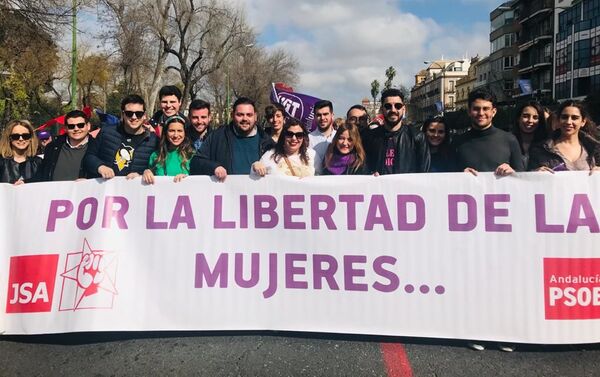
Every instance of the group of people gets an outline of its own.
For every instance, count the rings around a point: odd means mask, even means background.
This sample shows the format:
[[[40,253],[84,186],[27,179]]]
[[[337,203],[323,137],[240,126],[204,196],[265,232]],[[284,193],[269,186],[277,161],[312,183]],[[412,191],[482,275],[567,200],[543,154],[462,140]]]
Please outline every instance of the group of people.
[[[492,125],[497,110],[494,94],[484,89],[473,91],[468,97],[468,110],[472,123],[468,131],[451,139],[449,130],[443,118],[438,117],[427,120],[419,130],[405,123],[406,109],[404,95],[398,89],[389,89],[382,92],[380,115],[371,121],[364,106],[356,105],[348,109],[345,122],[335,125],[333,104],[326,100],[317,101],[314,108],[315,130],[311,132],[299,120],[287,117],[284,106],[277,104],[266,107],[265,116],[269,127],[259,127],[256,105],[250,98],[239,97],[232,106],[232,122],[212,130],[210,103],[200,100],[191,101],[187,116],[181,111],[181,92],[176,86],[165,86],[159,92],[161,109],[148,120],[144,99],[137,95],[129,95],[121,101],[121,123],[116,126],[103,126],[94,138],[90,134],[90,118],[83,112],[75,109],[65,116],[65,134],[45,141],[43,158],[38,154],[39,141],[30,122],[23,120],[9,122],[0,139],[0,182],[18,184],[43,181],[59,181],[124,176],[130,179],[140,177],[146,184],[153,184],[156,176],[172,176],[177,183],[189,175],[210,175],[223,182],[228,175],[249,175],[260,177],[271,174],[304,177],[316,175],[376,175],[430,172],[491,172],[503,176],[525,170],[553,172],[564,170],[580,170],[595,171],[600,163],[600,143],[596,136],[596,129],[582,104],[572,100],[561,104],[551,128],[542,108],[537,102],[528,102],[520,106],[512,134]]]

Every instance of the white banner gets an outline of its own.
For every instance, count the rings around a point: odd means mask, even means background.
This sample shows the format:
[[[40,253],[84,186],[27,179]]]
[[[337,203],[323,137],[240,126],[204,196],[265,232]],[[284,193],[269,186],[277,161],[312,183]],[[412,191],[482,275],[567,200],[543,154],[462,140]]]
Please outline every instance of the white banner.
[[[371,177],[318,177],[303,179],[270,176],[260,180],[231,176],[222,184],[205,177],[189,177],[177,185],[167,177],[150,186],[124,179],[0,186],[0,238],[2,242],[0,265],[0,302],[5,304],[0,316],[0,327],[7,335],[89,331],[178,330],[283,330],[471,339],[536,343],[584,343],[600,341],[600,232],[596,214],[600,208],[600,176],[569,172],[553,174],[524,173],[499,179],[490,174],[424,174]]]

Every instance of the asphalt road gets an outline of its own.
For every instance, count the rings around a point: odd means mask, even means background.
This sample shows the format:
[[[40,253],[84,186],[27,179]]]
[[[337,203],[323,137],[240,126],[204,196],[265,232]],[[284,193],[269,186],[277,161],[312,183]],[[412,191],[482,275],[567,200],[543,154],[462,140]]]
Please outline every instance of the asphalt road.
[[[153,333],[88,333],[33,336],[0,336],[0,375],[5,376],[185,376],[189,375],[210,376],[477,376],[600,376],[600,345],[558,346],[520,345],[517,351],[508,354],[491,348],[481,352],[473,351],[464,347],[464,342],[433,339],[369,337],[337,335],[272,332],[238,333],[157,332]]]

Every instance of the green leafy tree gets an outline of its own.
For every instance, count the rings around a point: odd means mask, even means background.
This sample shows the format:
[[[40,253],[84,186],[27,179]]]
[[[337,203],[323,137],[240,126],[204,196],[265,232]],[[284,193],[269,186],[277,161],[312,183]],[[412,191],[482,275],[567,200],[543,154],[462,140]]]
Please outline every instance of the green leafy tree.
[[[393,81],[397,73],[394,67],[392,66],[391,66],[387,68],[385,72],[386,80],[384,84],[384,90],[390,89],[393,85]]]

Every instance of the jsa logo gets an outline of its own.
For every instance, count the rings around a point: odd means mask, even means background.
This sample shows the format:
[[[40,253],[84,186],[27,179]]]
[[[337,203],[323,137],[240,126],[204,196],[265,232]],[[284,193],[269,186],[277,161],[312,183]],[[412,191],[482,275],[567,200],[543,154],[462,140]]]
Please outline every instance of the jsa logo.
[[[52,310],[52,299],[53,295],[59,255],[54,254],[50,255],[39,255],[11,257],[10,264],[9,280],[6,310],[7,313],[48,312]]]
[[[48,292],[47,286],[45,282],[40,282],[37,286],[34,293],[34,286],[32,282],[27,282],[22,284],[16,283],[12,284],[13,292],[12,297],[8,303],[12,305],[18,303],[20,304],[35,303],[40,300],[46,303],[50,302],[49,301]]]

